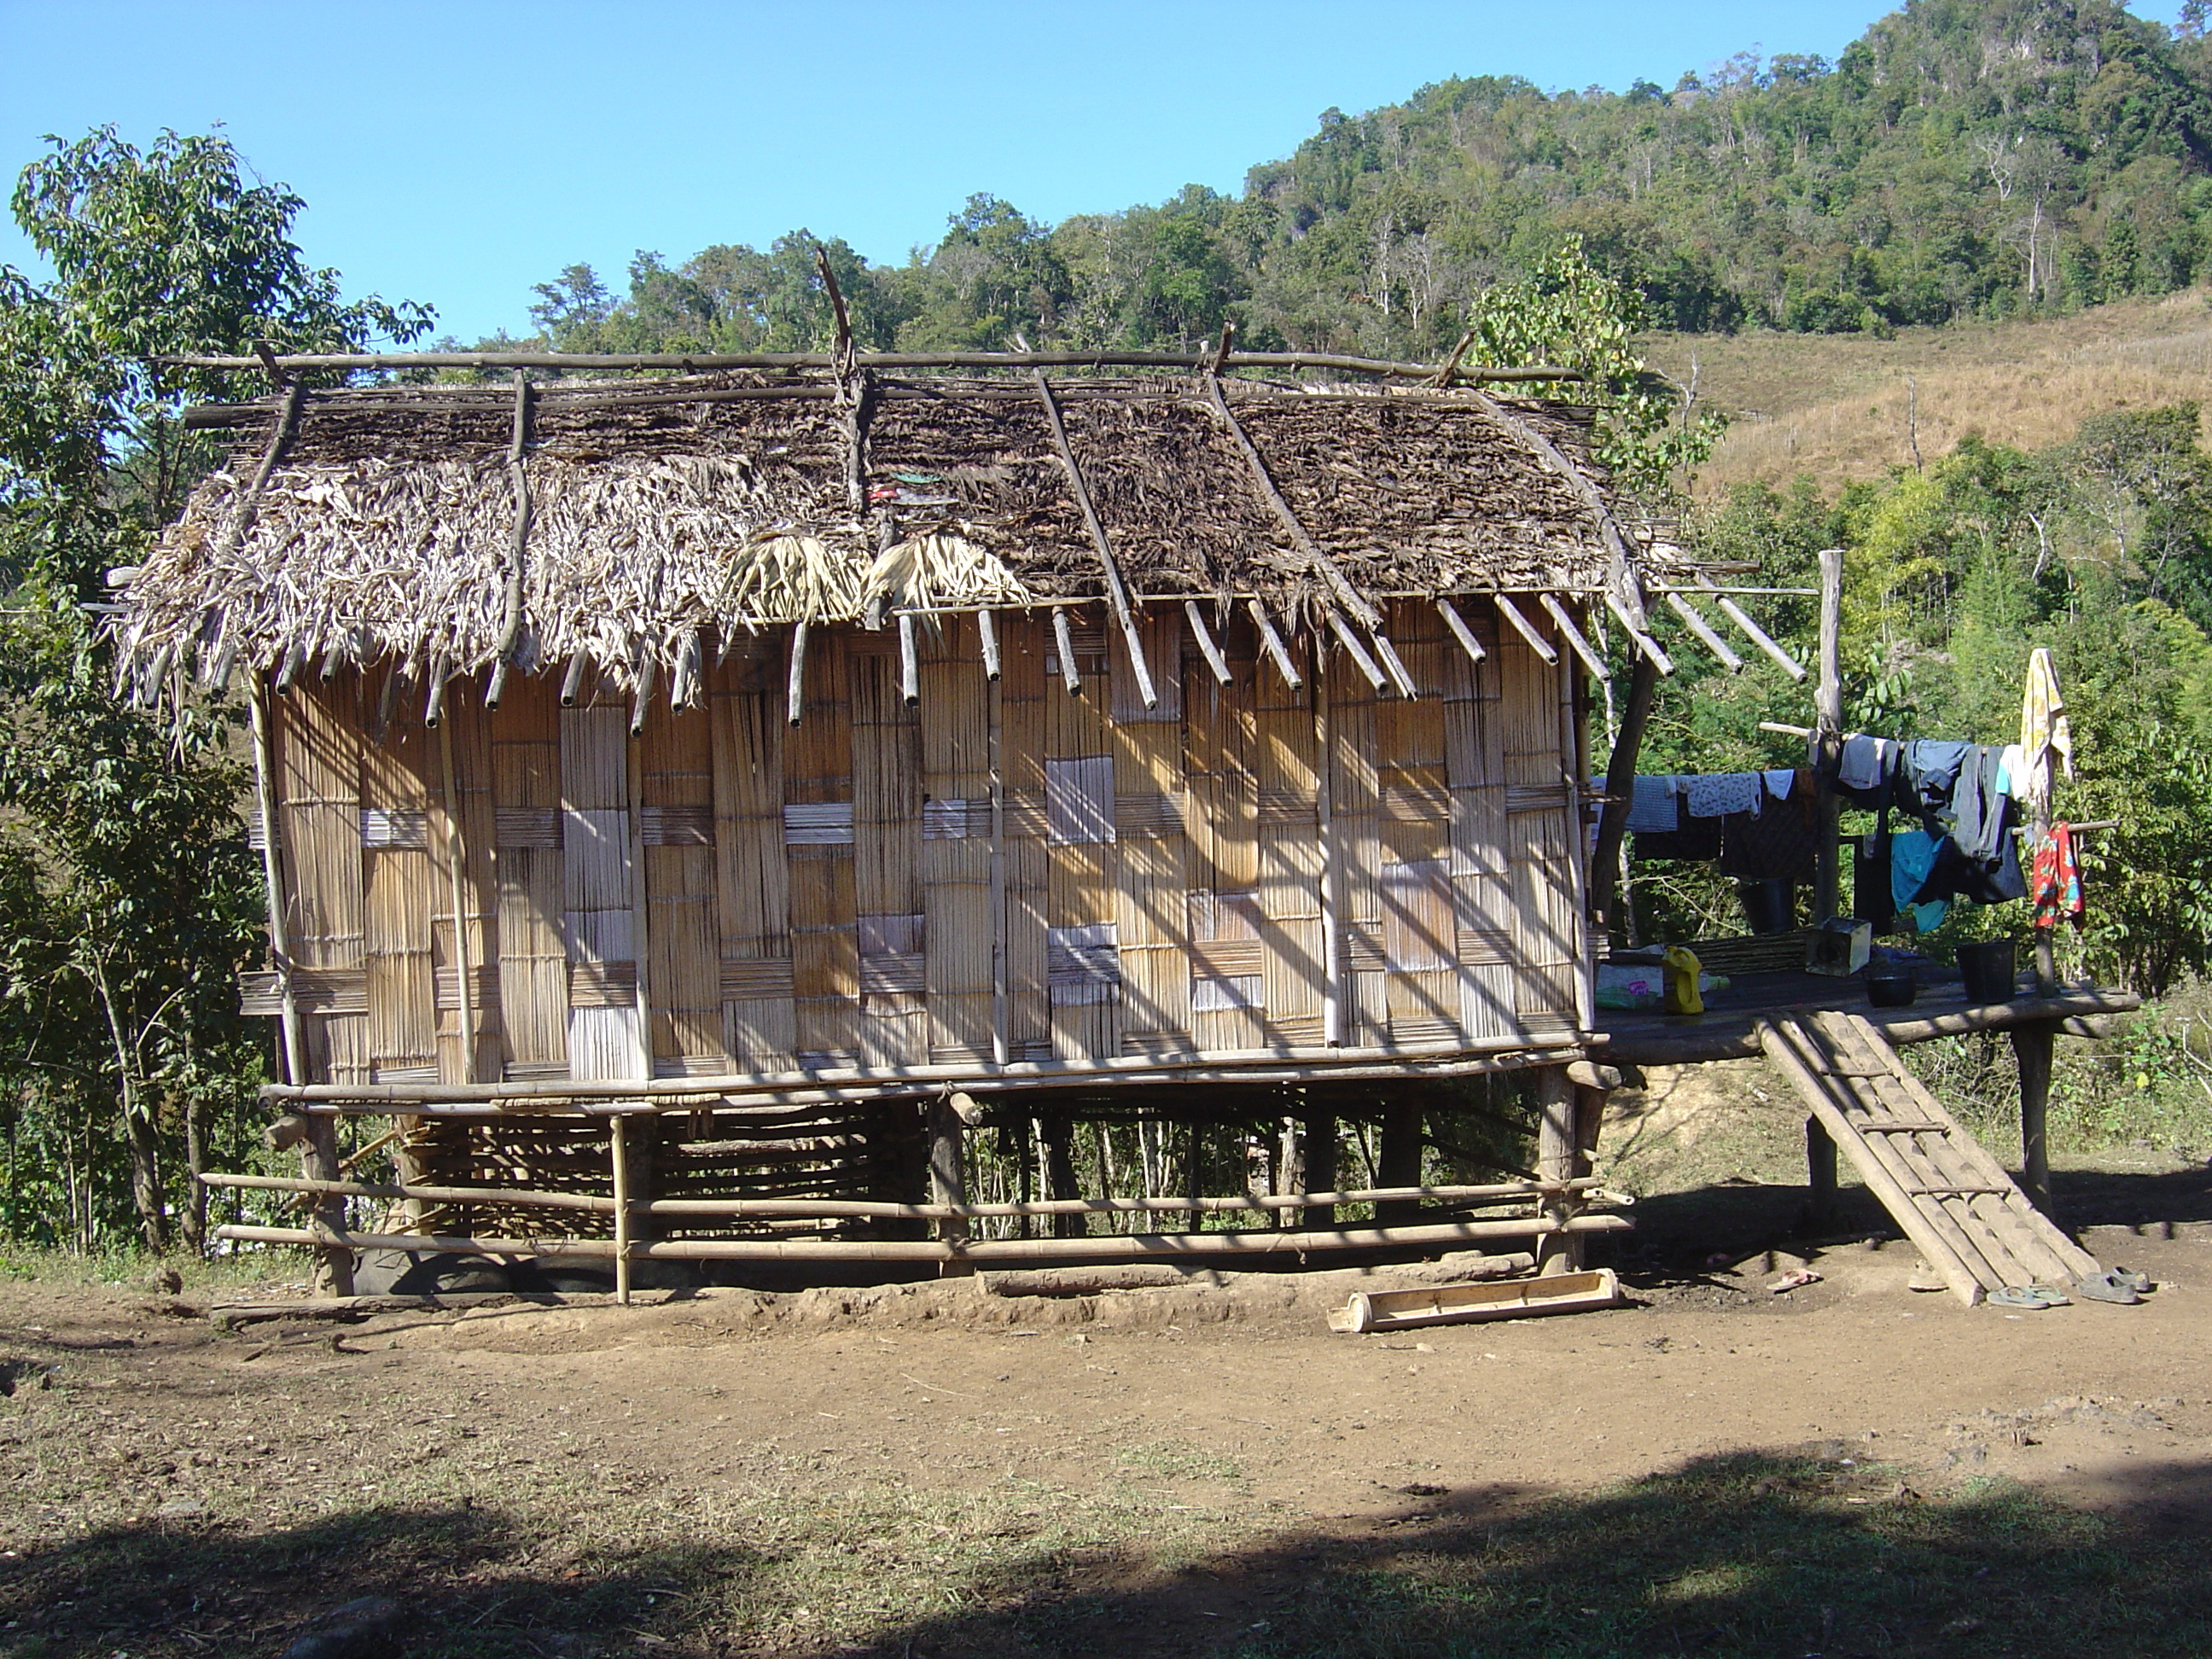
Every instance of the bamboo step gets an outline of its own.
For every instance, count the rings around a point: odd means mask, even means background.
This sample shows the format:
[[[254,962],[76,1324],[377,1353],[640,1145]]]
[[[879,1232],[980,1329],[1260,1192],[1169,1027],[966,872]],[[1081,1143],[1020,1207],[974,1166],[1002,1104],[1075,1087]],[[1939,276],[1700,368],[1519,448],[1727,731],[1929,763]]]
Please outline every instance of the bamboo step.
[[[1907,1070],[1880,1030],[1859,1015],[1836,1010],[1767,1017],[1759,1024],[1761,1044],[1890,1213],[1961,1301],[1972,1307],[1997,1288],[2072,1280],[2100,1271],[2100,1264],[2037,1211],[1995,1159]]]

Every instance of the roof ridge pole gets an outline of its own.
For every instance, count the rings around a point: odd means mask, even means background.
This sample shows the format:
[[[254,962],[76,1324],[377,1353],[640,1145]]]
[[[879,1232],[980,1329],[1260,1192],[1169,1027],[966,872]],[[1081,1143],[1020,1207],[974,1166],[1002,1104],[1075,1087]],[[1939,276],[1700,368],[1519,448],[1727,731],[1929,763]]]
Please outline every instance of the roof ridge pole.
[[[1376,608],[1350,581],[1329,555],[1316,543],[1280,493],[1255,446],[1227,404],[1218,375],[1209,371],[1203,379],[1212,410],[1235,441],[1261,495],[1336,600],[1371,630],[1380,627],[1382,618]]]
[[[1158,708],[1158,696],[1146,660],[1142,643],[1127,590],[1109,541],[1069,443],[1061,413],[1042,368],[1032,371],[1034,381],[1049,423],[1055,450],[1087,526],[1100,562],[1109,599],[1122,632],[1143,705],[1147,711]]]
[[[525,370],[518,368],[514,374],[515,392],[511,437],[507,463],[514,512],[509,546],[509,560],[501,632],[495,649],[493,671],[484,695],[485,708],[495,710],[503,694],[507,675],[520,643],[524,622],[524,560],[532,509],[525,461],[532,398],[532,384]]]

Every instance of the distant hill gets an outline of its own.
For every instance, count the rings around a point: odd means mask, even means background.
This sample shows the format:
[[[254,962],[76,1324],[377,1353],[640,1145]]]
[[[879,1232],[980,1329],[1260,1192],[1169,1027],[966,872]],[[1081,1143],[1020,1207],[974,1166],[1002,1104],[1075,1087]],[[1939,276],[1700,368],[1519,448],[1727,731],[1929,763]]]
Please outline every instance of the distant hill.
[[[1700,403],[1730,412],[1732,423],[1699,475],[1700,489],[1711,494],[1739,482],[1781,483],[1808,472],[1828,485],[1911,464],[1915,438],[1923,460],[1948,453],[1966,434],[2035,450],[2070,439],[2083,419],[2111,411],[2195,401],[2212,410],[2212,290],[2197,288],[2160,298],[2125,301],[2063,316],[1900,330],[1888,338],[1815,337],[1750,330],[1731,337],[1668,334],[1642,341],[1649,362],[1686,386],[1694,377]]]
[[[830,248],[863,340],[873,345],[1196,344],[1233,319],[1244,343],[1420,356],[1449,350],[1475,296],[1578,234],[1598,263],[1646,295],[1655,327],[1855,335],[2063,311],[2179,289],[2212,271],[2212,45],[2194,25],[2178,36],[2107,0],[1916,0],[1876,22],[1832,63],[1809,55],[1740,56],[1704,76],[1553,94],[1510,74],[1443,80],[1364,116],[1332,112],[1290,158],[1255,167],[1236,198],[1193,185],[1168,203],[1041,225],[1004,201],[977,196],[950,220],[944,240],[902,266],[871,267],[834,239]],[[774,349],[817,344],[829,324],[806,232],[769,247],[711,246],[678,264],[641,252],[622,295],[580,265],[544,286],[533,314],[540,330],[569,348]]]

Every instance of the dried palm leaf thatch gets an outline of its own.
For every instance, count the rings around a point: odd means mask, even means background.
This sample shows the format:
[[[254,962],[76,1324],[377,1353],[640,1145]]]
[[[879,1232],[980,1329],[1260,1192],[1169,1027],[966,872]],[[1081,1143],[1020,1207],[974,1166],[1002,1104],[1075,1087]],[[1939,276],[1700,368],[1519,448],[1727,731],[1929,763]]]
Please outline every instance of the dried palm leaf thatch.
[[[865,555],[854,549],[832,546],[816,537],[785,532],[760,536],[738,550],[728,564],[718,607],[749,626],[851,618],[860,613],[868,568]]]
[[[890,547],[875,560],[863,577],[858,599],[861,606],[880,600],[891,608],[923,611],[955,606],[1026,606],[1036,602],[1036,596],[994,553],[962,537],[940,531],[912,538]]]

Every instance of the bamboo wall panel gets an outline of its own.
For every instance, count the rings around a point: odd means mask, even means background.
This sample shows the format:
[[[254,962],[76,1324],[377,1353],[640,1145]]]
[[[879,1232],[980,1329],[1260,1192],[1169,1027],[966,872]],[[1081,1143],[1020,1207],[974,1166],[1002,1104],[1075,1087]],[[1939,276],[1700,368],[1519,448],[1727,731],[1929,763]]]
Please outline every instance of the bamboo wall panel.
[[[489,718],[489,737],[498,950],[496,959],[504,1074],[514,1079],[568,1075],[568,957],[561,927],[563,891],[557,684],[545,676],[512,677],[500,707]]]
[[[802,1066],[857,1066],[860,1054],[854,769],[859,742],[854,725],[853,630],[812,630],[803,666],[803,716],[784,736],[785,842],[789,869],[795,1056]]]
[[[361,714],[357,679],[349,674],[328,687],[306,684],[270,702],[276,829],[282,851],[287,930],[308,1077],[316,1080],[358,1083],[369,1078],[363,908],[363,866],[360,830]]]
[[[1489,655],[1472,663],[1426,602],[1402,601],[1385,623],[1419,696],[1379,695],[1337,641],[1291,630],[1308,684],[1289,687],[1243,614],[1211,618],[1231,678],[1222,684],[1166,605],[1140,624],[1159,707],[1142,709],[1121,639],[1095,611],[1073,629],[1079,692],[1066,690],[1048,613],[998,613],[1002,680],[988,679],[973,617],[945,615],[916,627],[918,702],[906,702],[897,628],[809,630],[799,723],[787,722],[787,629],[711,652],[702,699],[680,714],[659,697],[633,738],[629,700],[586,681],[579,707],[559,708],[555,677],[514,677],[496,712],[457,682],[441,731],[422,725],[421,684],[377,669],[283,699],[274,725],[298,992],[316,1073],[433,1081],[470,1074],[458,1046],[465,990],[479,1039],[473,1076],[611,1078],[989,1061],[1001,1040],[1008,1059],[1171,1056],[1321,1046],[1334,948],[1340,1042],[1425,1053],[1567,1029],[1578,1020],[1588,948],[1580,917],[1573,670],[1547,666],[1481,604],[1462,607]],[[447,848],[459,830],[460,933]],[[449,744],[456,786],[449,819],[442,771]]]
[[[569,962],[568,1053],[572,1077],[599,1079],[639,1078],[651,1072],[635,998],[638,969],[632,886],[632,834],[627,702],[594,694],[592,702],[559,711],[563,876],[563,931]]]
[[[373,1077],[381,1081],[439,1082],[438,1026],[433,937],[434,917],[450,908],[450,890],[442,893],[429,848],[432,780],[438,773],[434,733],[422,722],[424,688],[393,665],[378,676],[386,685],[361,753],[360,803],[368,1058]]]
[[[725,1048],[737,1069],[779,1070],[791,1067],[798,1044],[792,966],[791,862],[785,844],[786,661],[771,637],[738,641],[712,673],[710,735],[713,742],[715,877]]]
[[[653,1068],[657,1074],[722,1073],[729,1070],[724,1019],[714,779],[713,705],[677,713],[662,699],[652,707],[641,738],[641,811],[648,918],[647,934]]]

